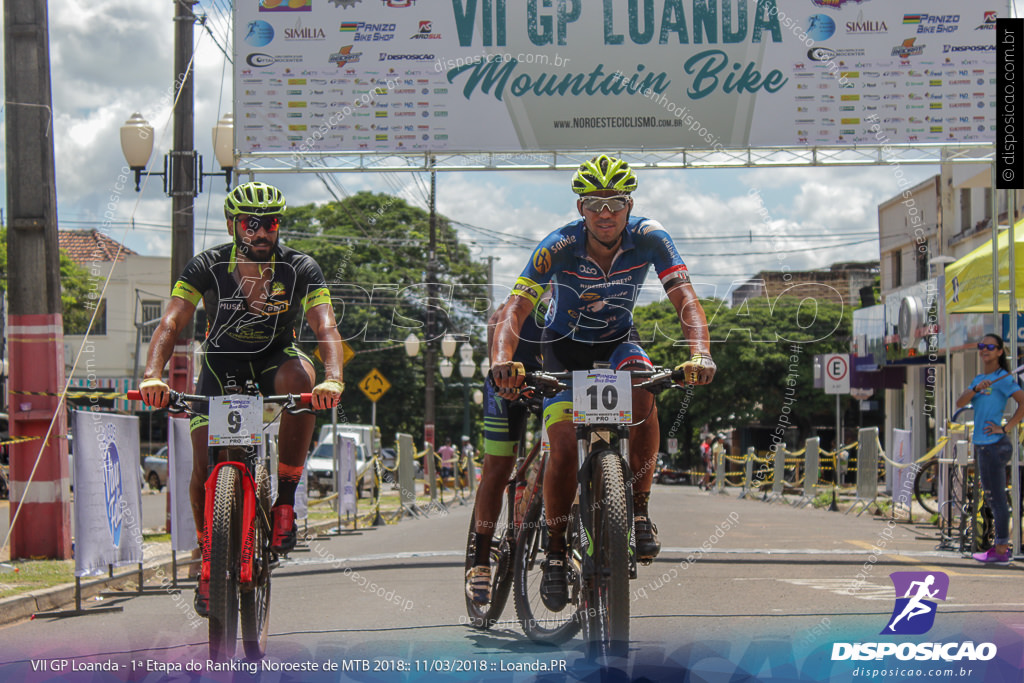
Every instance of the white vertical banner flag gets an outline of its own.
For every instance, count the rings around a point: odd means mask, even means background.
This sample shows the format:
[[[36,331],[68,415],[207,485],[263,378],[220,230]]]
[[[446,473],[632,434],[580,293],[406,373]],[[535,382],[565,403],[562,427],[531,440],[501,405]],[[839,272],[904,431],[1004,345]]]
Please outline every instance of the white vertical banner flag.
[[[142,562],[141,492],[139,474],[140,451],[138,418],[99,412],[73,411],[72,430],[75,445],[74,472],[75,489],[74,494],[76,577],[105,574],[109,565],[120,566],[127,564]]]
[[[893,485],[892,496],[894,504],[910,507],[913,494],[914,481],[916,474],[916,469],[909,466],[913,462],[912,437],[912,431],[893,428],[893,437],[891,449],[891,459],[900,466],[893,466]]]
[[[168,435],[169,479],[168,486],[172,519],[171,528],[172,551],[190,551],[197,548],[196,528],[190,501],[190,486],[193,464],[193,453],[188,419],[169,417],[167,431]]]
[[[356,484],[355,477],[356,473],[355,458],[355,443],[353,439],[346,437],[340,437],[336,442],[335,453],[340,462],[336,462],[336,470],[339,474],[340,490],[339,502],[340,506],[340,512],[356,514],[356,495],[355,488]]]

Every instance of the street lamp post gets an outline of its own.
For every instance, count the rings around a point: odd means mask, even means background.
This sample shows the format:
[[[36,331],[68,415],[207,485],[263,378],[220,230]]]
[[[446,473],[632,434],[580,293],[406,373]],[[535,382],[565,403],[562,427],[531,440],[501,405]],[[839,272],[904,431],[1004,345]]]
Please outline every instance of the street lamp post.
[[[204,173],[202,158],[193,148],[191,94],[190,78],[184,78],[178,102],[188,100],[188,106],[181,111],[176,107],[174,148],[163,157],[163,171],[145,171],[153,150],[153,127],[136,111],[120,129],[122,151],[130,169],[135,173],[136,191],[141,191],[141,174],[160,176],[163,181],[163,190],[172,200],[171,287],[192,256],[194,249],[193,237],[194,229],[193,200],[203,189],[203,178],[209,176],[221,176],[225,178],[226,187],[229,191],[234,163],[233,140],[233,116],[229,113],[224,115],[212,131],[214,154],[223,171],[214,173]],[[191,320],[176,344],[169,371],[169,384],[177,390],[188,390],[191,385],[190,355],[187,346],[193,335]]]

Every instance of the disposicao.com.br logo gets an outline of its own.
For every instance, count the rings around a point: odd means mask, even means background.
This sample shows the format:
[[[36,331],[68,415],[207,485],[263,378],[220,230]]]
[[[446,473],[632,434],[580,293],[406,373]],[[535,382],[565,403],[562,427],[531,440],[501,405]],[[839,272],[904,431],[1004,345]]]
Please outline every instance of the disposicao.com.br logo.
[[[936,571],[918,572],[894,572],[890,576],[895,588],[896,599],[892,613],[880,635],[921,635],[930,630],[934,624],[937,604],[934,600],[945,600],[948,592],[950,578],[945,573]],[[972,641],[959,642],[861,642],[857,643],[837,642],[833,644],[831,656],[832,661],[849,660],[880,660],[893,655],[899,660],[936,661],[989,661],[997,655],[996,645],[988,642],[976,644]]]

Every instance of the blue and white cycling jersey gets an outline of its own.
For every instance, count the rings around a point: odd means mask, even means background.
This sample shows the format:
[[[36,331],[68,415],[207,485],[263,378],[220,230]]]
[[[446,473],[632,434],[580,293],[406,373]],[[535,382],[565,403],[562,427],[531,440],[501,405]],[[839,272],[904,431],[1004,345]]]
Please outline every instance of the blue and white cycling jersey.
[[[607,273],[603,272],[600,265],[587,255],[585,225],[582,217],[554,231],[539,244],[515,285],[511,294],[525,297],[535,304],[549,282],[553,287],[553,299],[545,320],[547,339],[570,337],[578,341],[592,343],[625,338],[633,324],[632,311],[650,266],[654,266],[666,291],[688,279],[687,269],[667,231],[655,220],[635,216],[628,219],[619,248]]]

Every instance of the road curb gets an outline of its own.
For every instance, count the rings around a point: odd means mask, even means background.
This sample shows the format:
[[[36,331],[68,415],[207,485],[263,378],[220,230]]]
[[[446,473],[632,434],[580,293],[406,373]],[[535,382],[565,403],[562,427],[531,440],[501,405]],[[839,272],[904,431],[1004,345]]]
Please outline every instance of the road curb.
[[[0,627],[26,619],[39,612],[57,610],[75,603],[75,583],[69,583],[28,592],[0,599]],[[116,589],[129,584],[138,584],[139,572],[137,566],[117,573],[112,577],[85,579],[81,584],[81,598],[83,602],[109,589]],[[143,579],[144,587],[149,588],[158,587],[149,584],[148,580],[159,576],[169,577],[174,562],[169,555],[164,555],[143,567]],[[307,525],[306,532],[337,526],[337,520],[326,520]],[[185,558],[178,562],[179,567],[185,566],[189,558]],[[132,597],[133,593],[127,590],[124,597]],[[165,585],[172,590],[170,582]]]

